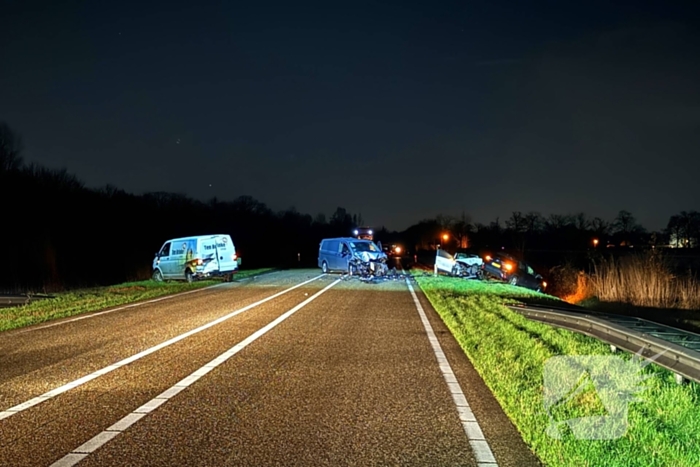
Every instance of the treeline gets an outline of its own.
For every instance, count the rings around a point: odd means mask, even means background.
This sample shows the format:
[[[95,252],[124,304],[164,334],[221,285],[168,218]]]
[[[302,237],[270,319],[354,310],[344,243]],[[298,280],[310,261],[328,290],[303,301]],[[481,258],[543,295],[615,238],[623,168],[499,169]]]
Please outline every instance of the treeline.
[[[401,236],[416,249],[432,249],[439,244],[447,248],[490,248],[520,251],[579,251],[591,249],[620,248],[632,248],[643,249],[652,247],[696,248],[700,241],[700,213],[692,211],[671,216],[667,227],[661,231],[649,231],[639,223],[630,211],[622,210],[610,221],[580,213],[568,215],[555,214],[544,216],[536,212],[514,212],[504,221],[497,219],[488,224],[475,223],[465,214],[460,217],[440,215],[433,219],[424,220],[408,228]]]
[[[277,212],[247,195],[231,201],[197,201],[180,194],[164,193],[130,194],[111,186],[91,190],[65,170],[51,170],[32,164],[23,164],[21,139],[5,124],[0,121],[0,197],[2,204],[0,230],[5,268],[0,269],[0,290],[47,290],[112,283],[150,277],[153,256],[167,238],[216,233],[231,234],[245,268],[276,266],[315,267],[320,239],[325,237],[349,235],[354,228],[363,224],[361,217],[340,207],[328,218],[323,213],[313,217],[293,209]],[[620,211],[615,219],[605,220],[583,214],[544,216],[536,212],[515,212],[505,220],[496,219],[489,224],[473,223],[469,216],[441,216],[421,221],[402,232],[392,232],[378,226],[375,237],[385,243],[400,243],[410,255],[430,259],[437,245],[452,251],[462,248],[508,250],[545,269],[569,260],[580,261],[590,251],[633,248],[637,250],[652,246],[697,247],[700,240],[700,213],[692,211],[671,216],[667,228],[660,232],[648,232],[628,211]]]
[[[497,219],[488,224],[473,223],[466,214],[459,217],[444,215],[422,221],[408,229],[400,235],[416,252],[420,262],[431,266],[434,261],[434,249],[438,246],[452,252],[465,248],[483,254],[503,250],[527,262],[558,288],[560,282],[576,284],[576,271],[591,271],[597,262],[635,255],[638,251],[667,249],[668,269],[675,273],[685,274],[689,271],[700,271],[700,257],[697,248],[700,237],[700,214],[695,211],[681,213],[670,217],[667,228],[660,231],[649,231],[640,224],[630,212],[623,210],[613,219],[608,221],[597,217],[590,217],[583,213],[564,215],[555,214],[547,216],[534,212],[524,213],[514,212],[504,221]],[[561,279],[562,271],[567,273],[574,272],[574,276]]]
[[[65,288],[106,284],[150,277],[152,257],[167,239],[183,236],[218,233],[230,234],[242,259],[242,267],[249,268],[275,266],[315,266],[320,239],[330,236],[347,236],[362,219],[340,207],[327,219],[322,213],[314,217],[298,212],[293,208],[280,212],[273,211],[263,203],[248,196],[241,196],[229,202],[213,199],[208,202],[201,202],[179,194],[166,193],[130,194],[111,186],[100,189],[89,189],[78,179],[64,170],[51,170],[32,164],[24,164],[21,155],[21,142],[8,126],[0,123],[0,198],[2,202],[2,217],[0,235],[5,266],[0,270],[0,290],[58,290]]]

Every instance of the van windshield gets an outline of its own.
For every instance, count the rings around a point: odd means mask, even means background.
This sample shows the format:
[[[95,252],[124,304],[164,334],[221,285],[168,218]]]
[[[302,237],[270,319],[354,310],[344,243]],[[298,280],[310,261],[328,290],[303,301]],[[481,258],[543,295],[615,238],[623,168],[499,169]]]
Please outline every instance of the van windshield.
[[[378,252],[379,248],[372,242],[352,242],[351,245],[354,250],[359,252],[363,252],[367,251],[372,252]]]

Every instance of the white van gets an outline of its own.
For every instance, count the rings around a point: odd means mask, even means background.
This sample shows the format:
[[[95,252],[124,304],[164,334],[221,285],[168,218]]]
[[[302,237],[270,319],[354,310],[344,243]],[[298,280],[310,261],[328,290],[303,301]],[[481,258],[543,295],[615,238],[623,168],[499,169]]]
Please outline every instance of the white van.
[[[161,281],[166,279],[183,280],[190,282],[196,279],[221,276],[229,280],[238,270],[241,261],[237,256],[235,247],[229,235],[208,235],[202,236],[179,238],[166,241],[154,258],[152,267],[154,280]]]

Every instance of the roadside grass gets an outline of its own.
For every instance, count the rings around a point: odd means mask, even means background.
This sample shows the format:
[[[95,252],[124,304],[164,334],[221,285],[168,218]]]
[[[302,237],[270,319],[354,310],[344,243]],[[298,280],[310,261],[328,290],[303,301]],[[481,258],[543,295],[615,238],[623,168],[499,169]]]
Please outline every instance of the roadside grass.
[[[215,280],[197,281],[189,284],[185,282],[176,281],[168,282],[157,282],[150,280],[130,282],[110,286],[80,289],[54,295],[55,298],[37,300],[29,304],[5,308],[0,308],[0,332],[32,325],[52,320],[101,310],[112,307],[121,306],[133,303],[211,286],[222,282]],[[233,281],[273,271],[272,267],[259,269],[238,271]]]
[[[550,407],[551,419],[545,408],[544,364],[553,356],[601,356],[612,355],[608,345],[590,337],[529,320],[503,305],[522,299],[526,300],[538,293],[504,284],[491,284],[452,278],[416,274],[416,280],[498,401],[505,412],[516,426],[527,444],[546,466],[561,467],[598,467],[603,466],[636,467],[668,466],[687,467],[700,465],[700,385],[692,383],[677,386],[671,373],[655,365],[650,365],[640,371],[641,375],[651,377],[639,385],[645,390],[636,396],[641,400],[629,404],[627,432],[619,438],[608,440],[576,439],[570,428],[563,428],[560,440],[549,436],[546,431],[552,420],[557,423],[578,417],[604,415],[606,410],[592,385],[560,407]],[[599,365],[592,370],[610,375],[610,369]],[[615,354],[629,362],[631,354]]]

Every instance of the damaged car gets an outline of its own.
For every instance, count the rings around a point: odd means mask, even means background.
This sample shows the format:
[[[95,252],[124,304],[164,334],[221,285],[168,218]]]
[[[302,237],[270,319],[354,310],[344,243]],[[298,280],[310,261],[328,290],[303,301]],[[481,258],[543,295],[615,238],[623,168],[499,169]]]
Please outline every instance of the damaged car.
[[[483,279],[483,259],[478,255],[470,253],[458,252],[453,255],[442,249],[438,249],[436,253],[435,266],[436,272],[445,274],[456,277],[461,277],[471,279]]]
[[[544,292],[547,286],[547,283],[542,276],[535,271],[530,265],[517,259],[513,256],[508,254],[499,252],[492,255],[485,255],[484,269],[486,276],[505,282],[511,285],[527,288],[539,292]]]
[[[387,276],[390,272],[387,263],[387,256],[377,244],[370,240],[354,238],[331,238],[322,240],[319,247],[318,265],[324,273],[337,272],[363,276]]]

